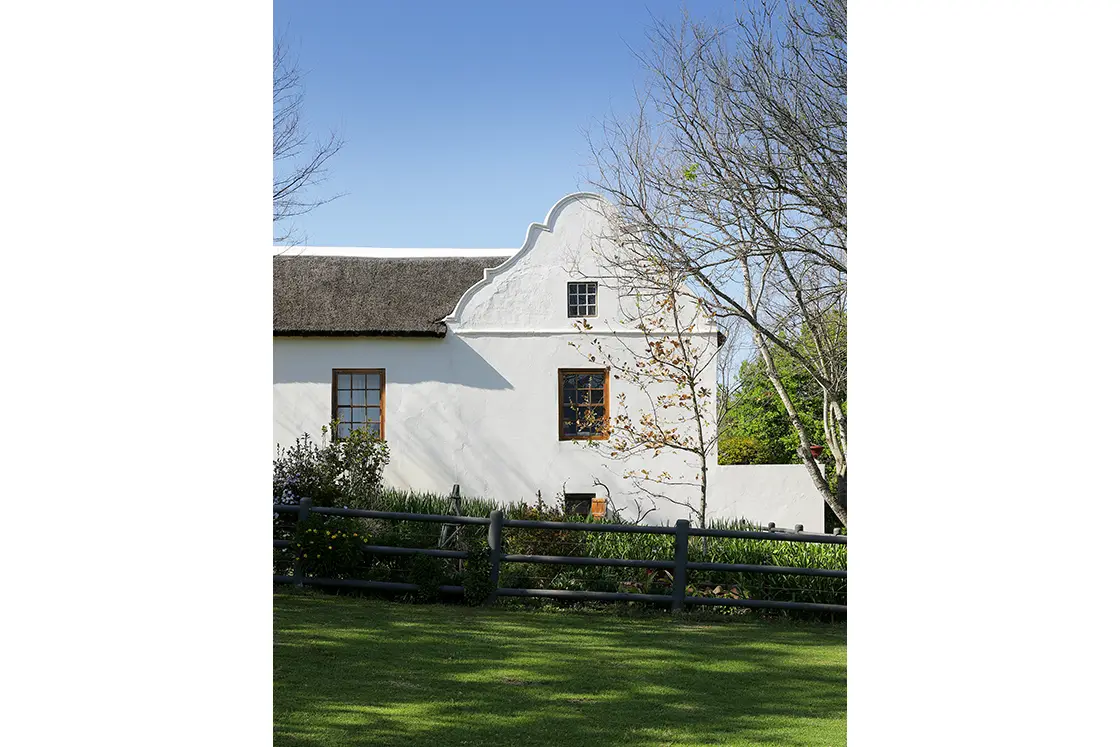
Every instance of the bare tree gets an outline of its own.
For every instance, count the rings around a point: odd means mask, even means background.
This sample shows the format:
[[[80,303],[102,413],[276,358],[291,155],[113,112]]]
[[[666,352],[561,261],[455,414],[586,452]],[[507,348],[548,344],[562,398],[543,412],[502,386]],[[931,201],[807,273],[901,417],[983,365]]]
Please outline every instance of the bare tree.
[[[720,412],[713,406],[715,369],[719,354],[717,341],[703,335],[699,327],[708,320],[694,301],[684,301],[670,280],[667,292],[646,296],[627,286],[619,290],[633,301],[630,315],[620,309],[623,322],[639,331],[633,342],[609,329],[597,330],[584,318],[574,325],[589,340],[582,345],[572,342],[592,363],[608,366],[611,377],[633,385],[639,401],[631,404],[623,391],[615,397],[617,405],[609,423],[588,422],[580,424],[590,432],[607,432],[607,440],[585,442],[613,460],[627,462],[635,458],[655,458],[663,452],[675,452],[684,457],[686,466],[684,473],[645,468],[624,470],[622,477],[629,479],[637,494],[655,502],[662,500],[687,508],[702,528],[706,528],[710,460],[715,455],[721,423]],[[583,409],[586,418],[594,418],[594,408]]]
[[[643,58],[651,79],[634,118],[607,120],[601,141],[591,142],[597,171],[590,181],[616,204],[610,238],[622,251],[603,258],[616,272],[655,286],[666,276],[684,276],[686,289],[716,318],[743,320],[800,440],[798,452],[820,494],[843,523],[847,524],[846,336],[842,324],[846,310],[846,12],[843,0],[816,0],[779,7],[768,0],[725,29],[685,20],[679,27],[661,23],[652,29],[653,53]],[[808,432],[778,374],[772,352],[781,349],[821,387],[827,450],[838,480],[834,489],[812,455]]]
[[[326,140],[312,139],[304,127],[303,119],[304,91],[302,83],[302,73],[284,41],[279,39],[274,46],[274,75],[273,82],[274,134],[273,152],[274,170],[273,203],[274,227],[306,213],[341,196],[337,194],[326,198],[311,195],[311,188],[321,183],[328,176],[327,163],[343,147],[344,141],[332,130]],[[275,244],[296,244],[300,239],[289,222],[274,238]]]

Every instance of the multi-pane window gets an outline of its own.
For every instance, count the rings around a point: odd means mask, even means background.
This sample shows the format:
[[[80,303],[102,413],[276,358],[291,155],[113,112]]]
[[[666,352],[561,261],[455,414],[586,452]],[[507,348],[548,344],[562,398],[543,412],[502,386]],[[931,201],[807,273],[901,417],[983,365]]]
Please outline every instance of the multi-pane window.
[[[337,438],[346,438],[353,430],[364,429],[377,438],[384,439],[384,369],[333,369],[332,403],[333,419],[339,421],[335,434]]]
[[[586,440],[607,438],[609,421],[609,372],[604,369],[560,369],[559,374],[560,399],[559,404],[559,440]]]
[[[585,317],[593,317],[597,315],[597,282],[568,282],[568,318]]]

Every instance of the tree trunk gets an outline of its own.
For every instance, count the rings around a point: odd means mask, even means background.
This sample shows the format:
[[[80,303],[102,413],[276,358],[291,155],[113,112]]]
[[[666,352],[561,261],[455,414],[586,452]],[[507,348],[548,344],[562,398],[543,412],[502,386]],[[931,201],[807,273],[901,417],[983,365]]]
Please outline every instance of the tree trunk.
[[[818,491],[843,525],[847,528],[847,518],[846,507],[841,505],[830,489],[815,460],[812,455],[807,431],[789,395],[781,381],[767,344],[760,335],[755,334],[756,345],[765,362],[767,375],[783,404],[799,438],[800,445],[798,452]]]
[[[701,487],[700,510],[700,526],[703,530],[707,528],[706,518],[707,480],[707,461],[705,452],[701,452]],[[708,553],[708,536],[702,537],[702,554],[706,561]]]

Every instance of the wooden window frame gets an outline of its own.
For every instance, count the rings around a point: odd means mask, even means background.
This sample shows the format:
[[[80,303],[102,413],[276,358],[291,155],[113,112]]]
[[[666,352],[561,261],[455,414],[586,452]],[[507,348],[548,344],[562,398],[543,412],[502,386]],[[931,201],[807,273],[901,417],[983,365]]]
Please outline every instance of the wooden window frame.
[[[605,440],[610,437],[610,368],[562,368],[558,369],[557,392],[558,432],[560,441],[578,441]],[[564,431],[564,406],[563,393],[565,376],[573,374],[595,374],[600,372],[604,377],[604,399],[603,403],[604,411],[604,432],[596,435],[566,435]]]
[[[598,315],[600,297],[598,291],[598,282],[591,280],[581,280],[567,282],[567,292],[565,298],[568,318],[596,318]],[[578,314],[579,306],[577,301],[576,308],[577,314],[572,314],[572,304],[570,300],[573,292],[573,286],[581,286],[594,286],[594,295],[595,299],[594,303],[595,313],[591,314]],[[584,304],[585,308],[590,305],[586,301],[586,290],[584,290],[585,300]]]
[[[332,368],[332,393],[330,421],[336,420],[338,409],[338,376],[342,374],[351,375],[355,374],[376,375],[380,376],[379,400],[378,405],[380,414],[379,431],[379,440],[386,440],[386,419],[385,402],[386,368]],[[336,428],[331,427],[331,441],[338,441],[339,439]],[[368,401],[365,406],[370,406]]]

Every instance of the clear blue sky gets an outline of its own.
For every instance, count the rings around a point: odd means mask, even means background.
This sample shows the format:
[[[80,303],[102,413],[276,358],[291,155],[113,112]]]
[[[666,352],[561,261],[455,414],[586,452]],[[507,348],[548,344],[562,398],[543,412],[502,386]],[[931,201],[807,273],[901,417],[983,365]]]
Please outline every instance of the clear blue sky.
[[[331,163],[331,177],[321,189],[321,194],[347,193],[295,222],[309,245],[332,246],[519,248],[529,223],[543,219],[548,208],[563,195],[582,188],[590,156],[583,132],[609,112],[632,110],[634,89],[644,75],[630,48],[644,49],[650,17],[680,19],[680,1],[569,0],[551,3],[480,0],[469,2],[301,2],[276,0],[273,30],[287,40],[305,73],[305,117],[312,134],[340,130],[347,144]],[[686,7],[693,18],[731,21],[734,8],[730,0],[692,0]]]

